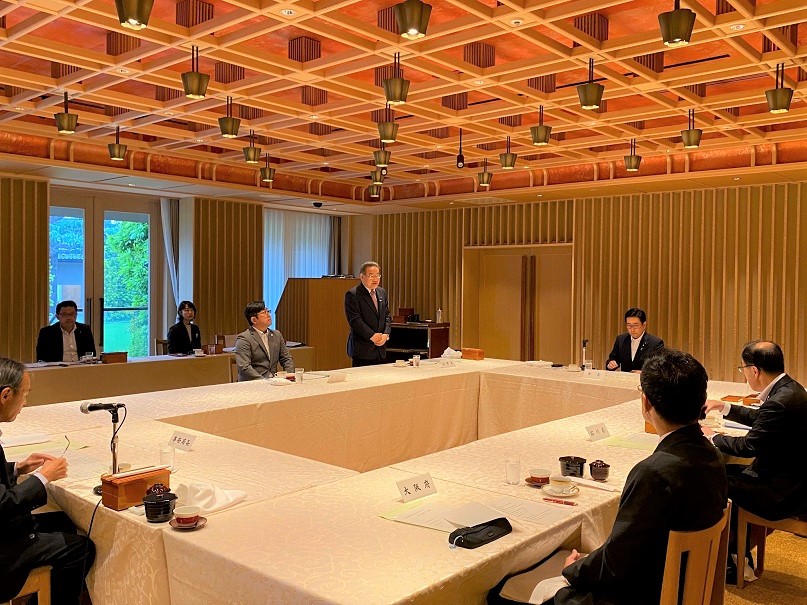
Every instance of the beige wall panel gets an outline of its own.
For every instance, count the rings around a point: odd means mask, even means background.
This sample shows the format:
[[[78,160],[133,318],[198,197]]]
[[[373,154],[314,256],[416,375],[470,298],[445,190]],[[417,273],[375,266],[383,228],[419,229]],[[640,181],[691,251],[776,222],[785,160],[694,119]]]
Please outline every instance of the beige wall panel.
[[[243,331],[247,327],[242,311],[249,301],[263,299],[263,214],[261,205],[199,198],[195,200],[194,253],[194,302],[199,310],[200,322],[206,342],[212,342],[214,334],[231,334]]]
[[[38,330],[47,323],[48,283],[49,268],[48,249],[48,183],[44,181],[6,177],[0,176],[0,293],[0,356],[7,356],[23,362],[35,361],[35,347]]]
[[[767,337],[782,344],[789,371],[802,380],[807,379],[806,325],[798,310],[805,296],[807,264],[799,261],[807,256],[806,184],[800,183],[577,200],[575,221],[576,339],[588,337],[595,365],[601,368],[617,334],[624,330],[623,312],[633,305],[647,310],[649,331],[662,337],[667,344],[690,352],[704,363],[712,379],[738,380],[737,367],[741,346],[748,340]]]

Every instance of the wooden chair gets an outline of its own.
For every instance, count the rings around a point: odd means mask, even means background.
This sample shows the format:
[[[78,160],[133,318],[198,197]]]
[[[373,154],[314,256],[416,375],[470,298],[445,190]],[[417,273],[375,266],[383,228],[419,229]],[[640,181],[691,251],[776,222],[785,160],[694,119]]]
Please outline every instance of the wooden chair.
[[[30,573],[22,589],[18,594],[9,604],[14,600],[22,597],[36,594],[39,605],[51,605],[51,566],[43,566],[33,569]]]
[[[168,340],[157,338],[155,340],[155,351],[157,355],[168,355]]]
[[[728,546],[728,522],[731,506],[729,502],[720,520],[713,526],[702,531],[683,532],[671,531],[667,549],[660,605],[722,605],[725,591],[725,574]],[[681,576],[681,559],[684,552],[688,552],[682,590],[678,587]],[[679,602],[679,592],[683,598]]]
[[[753,531],[757,548],[757,565],[755,571],[755,576],[760,577],[764,571],[765,545],[768,530],[779,530],[807,537],[807,519],[794,517],[776,521],[771,521],[758,516],[740,507],[738,510],[737,545],[746,545],[749,531]],[[737,588],[743,588],[745,584],[744,573],[747,558],[738,556],[737,569]]]

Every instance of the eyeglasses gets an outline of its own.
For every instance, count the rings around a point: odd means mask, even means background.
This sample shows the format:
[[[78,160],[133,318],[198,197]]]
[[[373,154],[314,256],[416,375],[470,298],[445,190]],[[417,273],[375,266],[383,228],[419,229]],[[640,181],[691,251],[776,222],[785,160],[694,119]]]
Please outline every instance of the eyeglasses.
[[[757,367],[753,364],[749,364],[747,365],[742,365],[737,367],[738,372],[742,374],[743,372],[741,371],[745,368],[752,367]]]
[[[629,329],[638,329],[642,327],[642,324],[640,323],[636,324],[626,323],[626,328]]]
[[[77,313],[75,312],[61,312],[57,314],[58,317],[65,318],[73,318],[77,317]]]
[[[643,389],[642,389],[641,385],[637,385],[637,390],[641,393],[643,393]]]

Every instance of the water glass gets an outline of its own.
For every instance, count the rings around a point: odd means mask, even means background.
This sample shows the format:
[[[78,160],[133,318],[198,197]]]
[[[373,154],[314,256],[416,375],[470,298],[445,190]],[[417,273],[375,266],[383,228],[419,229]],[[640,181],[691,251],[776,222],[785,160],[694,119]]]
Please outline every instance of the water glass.
[[[584,367],[585,371],[590,373],[593,368],[593,360],[591,359],[585,359],[584,362]]]
[[[162,443],[159,447],[159,458],[161,466],[168,466],[173,472],[175,450],[172,444],[168,443]]]
[[[520,482],[520,460],[514,458],[510,458],[505,461],[506,482],[511,485],[518,485]]]
[[[295,371],[295,383],[299,384],[302,383],[305,370],[303,369],[305,368],[296,368]]]

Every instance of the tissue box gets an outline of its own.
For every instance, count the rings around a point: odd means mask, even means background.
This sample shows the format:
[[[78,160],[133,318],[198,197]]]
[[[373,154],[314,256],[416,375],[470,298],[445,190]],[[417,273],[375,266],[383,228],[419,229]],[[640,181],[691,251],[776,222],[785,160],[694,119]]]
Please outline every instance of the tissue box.
[[[102,484],[102,501],[103,505],[114,510],[123,510],[135,505],[142,504],[142,500],[149,488],[158,482],[170,488],[170,469],[166,468],[159,469],[146,469],[142,472],[128,475],[124,477],[115,477],[111,475],[105,475],[101,476]]]
[[[128,360],[128,352],[123,351],[121,352],[107,352],[101,353],[100,359],[103,364],[122,363],[126,363]]]
[[[478,360],[482,360],[485,358],[483,350],[478,348],[462,348],[461,351],[463,359]]]

